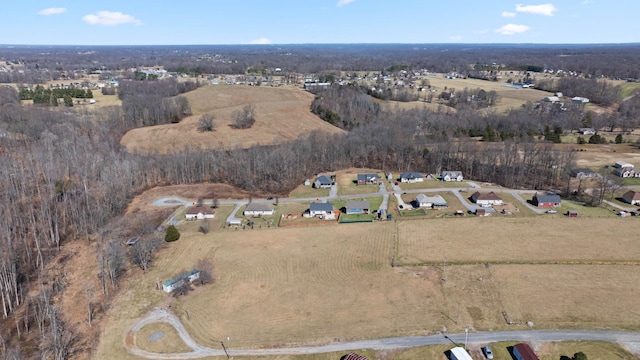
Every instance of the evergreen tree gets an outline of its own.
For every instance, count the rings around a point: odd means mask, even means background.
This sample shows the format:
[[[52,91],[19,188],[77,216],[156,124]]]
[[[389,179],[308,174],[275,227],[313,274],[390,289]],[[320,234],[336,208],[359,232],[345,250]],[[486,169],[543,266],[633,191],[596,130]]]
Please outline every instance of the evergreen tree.
[[[621,144],[623,142],[623,138],[621,134],[618,134],[615,139],[615,143],[617,144]]]
[[[65,94],[63,100],[64,98],[64,105],[68,107],[72,107],[73,105],[73,100],[69,94]]]
[[[165,235],[165,241],[167,242],[171,242],[176,241],[180,238],[180,234],[178,230],[174,225],[171,225],[167,227]]]

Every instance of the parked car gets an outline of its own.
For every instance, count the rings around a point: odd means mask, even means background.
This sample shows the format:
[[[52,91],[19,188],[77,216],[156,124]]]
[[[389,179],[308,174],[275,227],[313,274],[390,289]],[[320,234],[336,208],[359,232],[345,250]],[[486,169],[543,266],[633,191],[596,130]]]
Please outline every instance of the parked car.
[[[482,350],[483,353],[487,359],[493,359],[493,354],[491,348],[487,345],[483,347]]]
[[[551,209],[550,209],[546,211],[546,213],[551,214],[556,214],[557,212],[557,210]]]

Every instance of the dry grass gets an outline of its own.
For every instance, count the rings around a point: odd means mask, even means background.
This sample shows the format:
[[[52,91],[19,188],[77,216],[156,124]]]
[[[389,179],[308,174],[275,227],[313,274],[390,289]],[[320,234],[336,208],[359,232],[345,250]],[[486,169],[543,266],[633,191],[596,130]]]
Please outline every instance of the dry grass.
[[[616,261],[637,263],[640,259],[640,248],[634,246],[636,229],[631,219],[606,218],[600,219],[566,218],[553,218],[545,216],[536,218],[470,218],[446,219],[428,222],[429,232],[424,231],[425,222],[398,222],[399,246],[398,260],[408,264],[441,263],[443,258],[461,263],[569,263],[578,262],[595,263]],[[611,238],[615,230],[615,246],[609,241],[602,240]]]
[[[273,88],[242,86],[205,86],[183,95],[189,99],[194,115],[184,119],[179,123],[134,129],[130,131],[121,139],[121,143],[130,151],[169,153],[189,147],[204,149],[220,149],[246,148],[260,144],[265,145],[279,143],[297,138],[302,135],[317,131],[332,133],[342,133],[343,131],[325,122],[310,112],[310,106],[314,95],[297,88]],[[247,104],[255,104],[256,123],[249,129],[234,129],[229,126],[232,122],[232,114]],[[196,127],[201,114],[214,114],[216,127],[214,132],[199,132]]]
[[[342,340],[435,333],[444,325],[452,332],[461,332],[468,323],[479,330],[524,328],[523,322],[534,321],[536,328],[602,328],[637,329],[636,321],[639,272],[635,270],[640,253],[634,239],[634,228],[622,226],[618,219],[555,219],[547,218],[505,219],[481,219],[467,217],[459,219],[441,219],[397,222],[387,222],[302,228],[268,229],[202,234],[184,231],[180,240],[162,250],[154,267],[149,273],[134,275],[114,306],[103,339],[102,354],[122,346],[120,334],[151,306],[166,296],[153,288],[156,280],[168,279],[183,269],[190,269],[200,257],[213,259],[219,279],[215,284],[198,288],[187,296],[174,300],[172,307],[198,342],[211,347],[217,347],[219,339],[230,338],[229,348],[270,347],[297,344],[319,344]],[[406,262],[430,262],[437,266],[390,267],[396,230],[398,234],[399,258]],[[516,324],[507,327],[501,313],[504,309]],[[446,283],[440,264],[446,255]],[[620,262],[614,265],[597,265],[605,262]],[[472,229],[473,236],[467,231],[452,229]]]
[[[628,144],[614,144],[592,145],[585,144],[587,145],[567,145],[582,151],[576,152],[576,163],[578,167],[587,167],[597,169],[607,165],[611,166],[617,161],[626,161],[640,167],[640,149],[636,145]]]
[[[385,178],[384,173],[380,170],[361,168],[351,168],[336,172],[336,180],[338,187],[338,195],[362,194],[371,193],[377,193],[380,189],[378,184],[372,185],[357,185],[357,174],[378,174],[383,182]]]
[[[316,198],[325,197],[329,195],[330,191],[329,189],[317,189],[310,185],[306,186],[301,184],[296,188],[290,192],[288,196],[292,198]],[[315,179],[311,179],[312,182]]]
[[[536,352],[542,360],[554,360],[558,359],[562,356],[572,357],[576,352],[583,352],[591,360],[627,359],[626,360],[638,359],[636,357],[624,349],[619,344],[604,342],[565,341],[567,342],[549,342],[537,347]]]
[[[175,328],[167,323],[154,323],[143,327],[135,336],[136,343],[140,349],[157,353],[166,353],[187,352],[192,351],[180,338]],[[162,332],[164,335],[159,339],[155,340],[151,340],[151,335],[157,332]]]

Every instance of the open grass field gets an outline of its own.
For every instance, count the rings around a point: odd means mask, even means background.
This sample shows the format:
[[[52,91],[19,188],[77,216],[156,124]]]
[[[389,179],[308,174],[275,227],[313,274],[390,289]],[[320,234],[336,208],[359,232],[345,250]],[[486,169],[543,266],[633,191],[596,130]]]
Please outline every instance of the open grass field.
[[[260,144],[267,145],[295,139],[302,135],[317,131],[340,134],[342,130],[327,123],[310,112],[310,105],[313,99],[313,95],[298,88],[269,88],[265,87],[210,85],[182,95],[188,98],[194,115],[184,119],[180,123],[133,129],[123,136],[121,143],[130,151],[169,153],[187,146],[203,149],[220,149],[245,148]],[[256,123],[249,129],[235,129],[229,126],[232,122],[233,113],[248,104],[255,104]],[[203,113],[215,116],[215,132],[201,132],[197,130],[198,120]]]
[[[635,226],[624,226],[637,219],[487,218],[458,218],[323,226],[318,228],[287,228],[202,234],[183,230],[181,239],[161,250],[153,268],[145,274],[133,272],[113,306],[104,331],[98,355],[123,356],[122,339],[125,329],[154,305],[168,302],[197,342],[212,347],[219,347],[219,339],[230,337],[229,348],[325,344],[333,341],[435,333],[445,325],[451,332],[462,332],[467,324],[478,330],[521,329],[526,321],[533,321],[536,328],[640,329],[637,321],[640,272],[636,268],[640,262],[640,249],[635,245]],[[155,289],[155,284],[195,265],[199,258],[210,258],[215,265],[217,283],[197,288],[185,297],[174,299]],[[397,264],[433,264],[424,266],[409,265],[390,267],[395,245],[397,249]],[[505,310],[515,324],[507,326],[501,312]],[[447,263],[444,273],[441,266],[445,256]]]
[[[325,197],[329,195],[331,189],[317,189],[310,185],[306,186],[302,184],[290,192],[288,196],[292,198],[316,198]]]
[[[135,341],[139,348],[147,351],[159,353],[164,353],[187,352],[191,350],[179,337],[177,332],[174,327],[166,323],[155,323],[142,327],[135,337]],[[164,334],[158,339],[152,338],[152,334],[158,336],[158,332]]]
[[[561,145],[560,148],[565,147],[570,147],[580,150],[576,152],[576,163],[578,167],[586,167],[594,169],[607,165],[612,166],[617,161],[626,161],[640,167],[640,149],[637,145],[631,144],[616,144],[586,145]]]

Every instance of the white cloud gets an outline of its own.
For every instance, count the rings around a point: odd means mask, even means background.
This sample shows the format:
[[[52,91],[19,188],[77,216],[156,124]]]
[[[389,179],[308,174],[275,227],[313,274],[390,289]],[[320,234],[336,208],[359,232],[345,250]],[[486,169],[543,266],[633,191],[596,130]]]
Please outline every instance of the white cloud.
[[[130,15],[119,12],[104,11],[100,11],[95,14],[89,14],[82,17],[82,20],[89,24],[95,25],[112,26],[130,23],[141,25],[142,23],[141,21]]]
[[[516,4],[516,12],[521,12],[539,15],[552,16],[558,10],[554,5],[550,3],[535,5],[526,5]]]
[[[65,8],[57,8],[53,7],[51,8],[47,8],[42,10],[37,13],[40,15],[47,15],[45,16],[60,14],[64,13],[68,10]]]
[[[505,35],[511,35],[528,31],[530,28],[529,26],[516,24],[507,24],[495,30],[495,32]]]
[[[462,40],[462,36],[458,35],[453,35],[455,36],[451,36],[450,39],[450,40],[454,41],[458,41]]]
[[[264,37],[256,39],[250,41],[249,44],[259,44],[257,45],[264,44],[271,44],[271,41],[267,38]]]
[[[356,0],[338,0],[337,5],[335,6],[340,7],[351,3]]]
[[[516,15],[516,13],[505,11],[503,11],[501,15],[504,17],[515,17]]]

